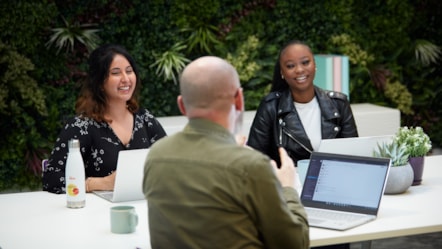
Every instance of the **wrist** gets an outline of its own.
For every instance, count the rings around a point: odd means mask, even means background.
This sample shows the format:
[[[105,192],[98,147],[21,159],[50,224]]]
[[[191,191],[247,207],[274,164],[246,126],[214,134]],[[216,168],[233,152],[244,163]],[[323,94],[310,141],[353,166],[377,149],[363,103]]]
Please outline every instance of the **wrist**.
[[[92,191],[91,184],[92,186],[91,181],[92,183],[92,177],[88,177],[85,182],[85,185],[86,193],[88,193]]]

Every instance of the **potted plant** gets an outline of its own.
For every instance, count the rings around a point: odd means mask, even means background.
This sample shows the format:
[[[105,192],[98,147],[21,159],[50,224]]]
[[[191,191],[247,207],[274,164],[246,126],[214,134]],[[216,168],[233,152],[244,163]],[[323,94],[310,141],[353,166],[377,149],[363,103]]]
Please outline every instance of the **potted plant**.
[[[413,185],[417,185],[421,184],[423,171],[424,162],[424,158],[431,149],[432,145],[429,136],[425,133],[421,127],[411,127],[403,126],[405,127],[400,127],[395,136],[394,141],[399,144],[404,145],[409,156],[409,162],[412,167],[414,172],[414,176]]]
[[[406,147],[404,144],[400,144],[393,140],[394,141],[389,142],[385,142],[381,144],[378,144],[373,153],[373,156],[378,157],[383,157],[391,159],[391,165],[386,184],[385,190],[384,194],[399,194],[405,192],[411,185],[413,181],[413,170],[409,162],[409,155]]]

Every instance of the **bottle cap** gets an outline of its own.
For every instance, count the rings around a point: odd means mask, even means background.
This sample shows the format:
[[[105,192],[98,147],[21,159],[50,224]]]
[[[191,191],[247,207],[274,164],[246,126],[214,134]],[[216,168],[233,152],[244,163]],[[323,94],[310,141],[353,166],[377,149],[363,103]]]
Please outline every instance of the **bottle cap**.
[[[80,143],[78,139],[71,139],[68,144],[69,148],[75,148],[79,149],[80,147]]]

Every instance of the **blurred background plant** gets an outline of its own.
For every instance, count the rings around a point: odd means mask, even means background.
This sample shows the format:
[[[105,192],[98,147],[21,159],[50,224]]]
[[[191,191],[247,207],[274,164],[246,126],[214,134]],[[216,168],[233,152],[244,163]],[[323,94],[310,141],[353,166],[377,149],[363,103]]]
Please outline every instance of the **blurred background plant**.
[[[248,110],[256,108],[256,103],[260,101],[265,94],[269,92],[270,88],[270,84],[267,83],[271,81],[269,75],[260,74],[264,66],[271,66],[267,63],[258,59],[259,52],[262,46],[257,38],[253,34],[247,38],[246,42],[242,43],[234,52],[228,52],[225,58],[228,61],[237,69],[243,89],[247,89],[244,94],[245,102],[245,108]],[[266,84],[260,84],[261,82],[257,80],[260,75]]]
[[[95,33],[99,32],[99,29],[91,29],[91,27],[97,26],[94,24],[80,24],[76,21],[73,25],[66,21],[64,17],[61,17],[65,25],[64,27],[50,29],[53,33],[50,38],[46,45],[49,49],[54,45],[57,49],[57,53],[64,48],[68,52],[73,52],[75,45],[75,41],[79,42],[87,48],[89,52],[90,52],[96,48],[100,42],[100,37]]]
[[[41,148],[40,143],[44,136],[38,129],[39,125],[37,124],[40,119],[48,116],[44,93],[30,74],[34,69],[34,66],[30,60],[0,41],[0,68],[2,68],[2,76],[0,79],[0,115],[1,119],[0,128],[2,136],[2,145],[0,149],[1,160],[0,161],[0,175],[5,176],[14,176],[11,184],[27,184],[27,180],[32,175],[26,172],[31,172],[36,175],[41,174],[41,159],[44,153],[44,148]],[[8,183],[0,180],[0,189],[8,187]],[[26,167],[22,162],[23,157],[27,162]],[[36,186],[35,182],[30,181],[31,187]],[[17,177],[23,174],[23,178]]]
[[[396,106],[396,108],[400,110],[403,114],[411,115],[415,112],[411,109],[412,103],[412,96],[411,94],[406,87],[398,81],[396,81],[390,82],[388,79],[387,81],[384,88],[384,93],[386,98],[390,99],[392,103]]]
[[[432,64],[437,64],[441,57],[442,53],[442,52],[441,48],[434,44],[426,40],[416,40],[415,43],[415,52],[416,60],[420,62],[423,66],[429,66]]]
[[[156,54],[158,53],[153,52],[156,60],[150,67],[155,69],[156,75],[160,77],[165,81],[173,80],[176,85],[178,83],[178,79],[179,73],[183,70],[185,66],[190,60],[186,58],[182,52],[180,52],[186,48],[184,44],[177,43],[172,46],[172,48],[165,52],[161,54]]]

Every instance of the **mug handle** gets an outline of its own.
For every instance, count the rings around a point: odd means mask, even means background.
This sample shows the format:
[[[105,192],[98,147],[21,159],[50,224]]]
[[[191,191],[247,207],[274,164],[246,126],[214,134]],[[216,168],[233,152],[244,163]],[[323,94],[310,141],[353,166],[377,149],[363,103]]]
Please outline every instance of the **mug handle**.
[[[130,226],[134,226],[134,227],[138,225],[138,215],[136,213],[132,213],[131,216],[130,222]]]

